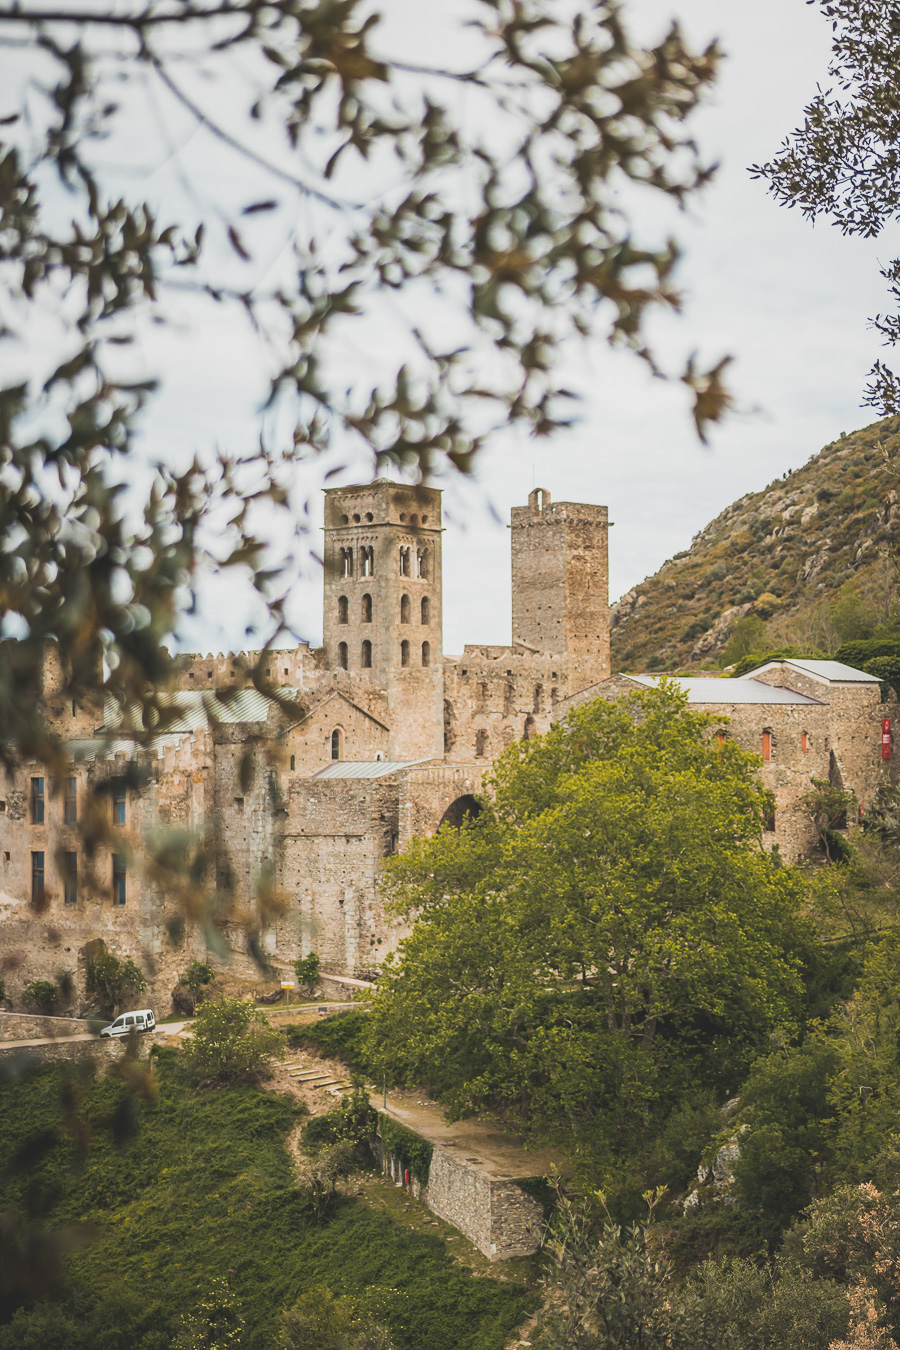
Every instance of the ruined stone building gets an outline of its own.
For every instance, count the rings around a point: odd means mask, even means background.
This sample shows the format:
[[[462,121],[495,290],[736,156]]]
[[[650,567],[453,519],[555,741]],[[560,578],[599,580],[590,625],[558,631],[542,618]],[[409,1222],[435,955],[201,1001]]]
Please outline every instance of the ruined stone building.
[[[163,1007],[178,973],[207,946],[200,917],[211,893],[230,897],[229,922],[218,926],[234,949],[232,968],[252,973],[245,916],[255,914],[261,951],[281,970],[312,949],[335,974],[373,972],[396,939],[382,909],[378,879],[384,857],[474,810],[491,763],[511,741],[545,732],[572,704],[657,678],[610,676],[606,509],[602,506],[554,502],[543,488],[511,512],[512,642],[444,654],[441,493],[381,480],[325,493],[323,647],[271,651],[262,660],[262,674],[278,693],[273,701],[245,679],[258,654],[183,657],[171,702],[172,717],[149,745],[103,723],[102,709],[70,705],[61,695],[61,675],[48,658],[41,695],[48,718],[65,742],[70,772],[54,782],[40,764],[21,762],[0,787],[0,956],[7,989],[16,995],[29,980],[67,973],[81,986],[85,944],[96,938],[144,963],[151,976],[150,998]],[[758,753],[777,802],[771,837],[791,861],[808,843],[810,828],[797,803],[812,775],[831,780],[870,800],[884,772],[879,682],[831,662],[774,662],[744,680],[685,680],[690,700],[731,719],[726,733]],[[84,821],[99,812],[106,827],[94,848]]]

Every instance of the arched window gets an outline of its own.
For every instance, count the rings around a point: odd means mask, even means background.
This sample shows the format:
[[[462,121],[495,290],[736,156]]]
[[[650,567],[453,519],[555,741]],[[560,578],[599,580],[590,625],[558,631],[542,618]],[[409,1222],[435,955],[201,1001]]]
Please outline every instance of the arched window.
[[[486,755],[487,739],[487,730],[481,729],[476,732],[475,743],[475,753],[476,757],[482,757]]]
[[[771,729],[764,729],[762,733],[761,746],[761,751],[763,762],[768,762],[772,759],[773,739]]]
[[[410,553],[411,551],[409,547],[401,547],[399,555],[400,575],[406,577],[410,577]]]
[[[430,625],[430,601],[428,597],[423,597],[421,601],[421,623],[424,627]]]
[[[801,734],[801,750],[804,754],[808,752],[809,748],[809,737],[807,732],[803,731]]]
[[[401,644],[401,665],[405,667],[409,666],[410,662],[410,645],[409,641],[405,640]]]
[[[374,546],[362,547],[360,558],[361,568],[361,576],[366,577],[370,577],[374,575]]]
[[[417,552],[417,576],[422,579],[428,579],[429,575],[429,550],[425,549]]]
[[[362,622],[367,623],[372,622],[372,598],[370,594],[364,594],[362,598]]]
[[[340,642],[338,649],[338,662],[341,669],[348,669],[348,646],[346,642]]]
[[[332,760],[339,760],[342,758],[343,744],[343,738],[341,730],[336,728],[332,731],[331,738],[331,756]]]
[[[401,624],[406,624],[410,623],[411,608],[409,596],[405,594],[401,596],[400,605],[400,620]]]
[[[536,684],[534,692],[533,713],[541,713],[543,709],[543,688],[541,684]]]
[[[372,667],[372,645],[370,640],[364,640],[362,644],[361,655],[361,664],[363,668],[368,669]]]
[[[530,715],[526,717],[523,733],[523,739],[530,740],[534,738],[536,733],[536,725],[533,717]]]
[[[427,641],[422,644],[421,655],[422,666],[430,666],[431,652],[430,645]]]
[[[353,552],[352,548],[342,548],[340,551],[341,577],[347,579],[352,578],[353,574]]]
[[[338,599],[338,624],[347,624],[349,619],[348,610],[348,597],[342,594]]]

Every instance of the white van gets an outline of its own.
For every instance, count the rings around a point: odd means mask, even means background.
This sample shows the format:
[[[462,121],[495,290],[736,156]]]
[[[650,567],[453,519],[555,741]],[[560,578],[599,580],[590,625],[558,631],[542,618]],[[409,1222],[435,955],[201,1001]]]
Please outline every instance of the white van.
[[[120,1037],[129,1035],[132,1031],[139,1032],[145,1032],[152,1031],[156,1025],[154,1013],[149,1009],[145,1009],[122,1014],[111,1024],[102,1029],[100,1033],[101,1037]]]

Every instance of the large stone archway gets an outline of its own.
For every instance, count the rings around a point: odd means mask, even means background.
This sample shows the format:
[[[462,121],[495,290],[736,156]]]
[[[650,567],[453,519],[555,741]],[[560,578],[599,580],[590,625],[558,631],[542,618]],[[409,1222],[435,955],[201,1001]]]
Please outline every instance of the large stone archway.
[[[456,829],[460,828],[466,820],[475,819],[482,812],[482,806],[474,795],[466,794],[456,798],[447,808],[440,821],[439,828],[449,825]]]

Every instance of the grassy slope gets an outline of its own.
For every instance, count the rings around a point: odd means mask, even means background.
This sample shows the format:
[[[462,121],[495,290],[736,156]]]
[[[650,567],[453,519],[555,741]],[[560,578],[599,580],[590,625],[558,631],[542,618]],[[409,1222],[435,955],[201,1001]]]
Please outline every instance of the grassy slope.
[[[876,610],[884,606],[885,566],[877,548],[889,530],[890,496],[900,485],[886,469],[879,446],[900,449],[900,418],[892,418],[840,438],[813,457],[802,468],[729,506],[684,550],[622,599],[613,612],[612,648],[613,670],[676,669],[715,663],[728,640],[727,626],[702,652],[703,639],[726,609],[739,605],[767,621],[771,646],[787,641],[828,650],[846,635],[829,631],[828,603],[855,592]]]
[[[85,1166],[73,1171],[71,1143],[61,1137],[35,1173],[0,1188],[0,1209],[30,1192],[32,1208],[40,1191],[59,1183],[63,1192],[48,1214],[54,1227],[81,1220],[96,1226],[97,1237],[84,1251],[69,1257],[70,1291],[62,1301],[68,1317],[75,1308],[87,1322],[86,1347],[101,1344],[99,1324],[111,1319],[101,1304],[118,1299],[120,1323],[138,1305],[154,1329],[146,1345],[167,1344],[182,1312],[195,1306],[213,1276],[224,1276],[240,1299],[249,1329],[244,1343],[248,1350],[270,1350],[279,1313],[309,1287],[325,1284],[336,1293],[358,1293],[373,1285],[404,1290],[394,1331],[400,1345],[435,1350],[499,1350],[533,1305],[534,1297],[520,1285],[476,1276],[451,1259],[441,1239],[399,1225],[385,1208],[347,1197],[324,1225],[314,1224],[292,1182],[291,1163],[283,1140],[298,1118],[293,1103],[245,1087],[199,1094],[179,1085],[171,1065],[162,1065],[158,1104],[146,1113],[133,1144],[119,1152],[106,1135],[99,1137]],[[28,1081],[0,1088],[0,1156],[8,1157],[21,1140],[45,1128],[60,1133],[59,1079],[52,1069]],[[106,1082],[85,1087],[83,1113],[96,1118],[111,1109],[120,1090]],[[136,1323],[123,1344],[138,1350],[142,1333]],[[0,1347],[25,1344],[0,1326]],[[68,1335],[60,1342],[80,1350],[79,1341]],[[43,1350],[51,1350],[52,1337],[42,1336]]]

